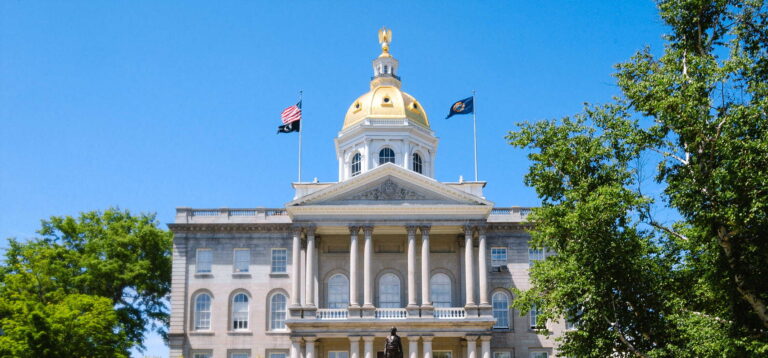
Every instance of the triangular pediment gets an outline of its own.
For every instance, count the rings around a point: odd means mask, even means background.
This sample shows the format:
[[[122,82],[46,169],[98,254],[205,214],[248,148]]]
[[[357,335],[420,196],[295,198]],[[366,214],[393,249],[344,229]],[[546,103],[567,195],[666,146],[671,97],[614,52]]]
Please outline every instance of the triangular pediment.
[[[386,205],[390,206],[415,205],[439,206],[444,205],[470,205],[491,206],[492,203],[482,198],[454,188],[430,178],[389,163],[387,163],[370,171],[343,182],[337,183],[323,189],[290,202],[285,206],[359,205],[371,206]]]

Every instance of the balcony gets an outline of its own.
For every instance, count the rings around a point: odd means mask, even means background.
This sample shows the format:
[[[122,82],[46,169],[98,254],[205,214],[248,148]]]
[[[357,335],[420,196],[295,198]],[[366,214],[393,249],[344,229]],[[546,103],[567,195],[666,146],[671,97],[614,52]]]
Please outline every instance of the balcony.
[[[436,307],[433,312],[434,318],[439,319],[461,319],[466,318],[466,310],[462,307]]]
[[[402,308],[376,308],[375,313],[375,319],[382,320],[392,320],[407,319],[407,313],[406,309]]]
[[[433,313],[433,319],[448,320],[466,319],[467,315],[464,307],[435,307]],[[403,320],[409,318],[406,308],[376,308],[374,312],[374,320]],[[315,319],[320,320],[345,320],[350,319],[349,310],[345,308],[336,308],[332,309],[324,308],[316,311]],[[361,318],[353,316],[352,318]]]
[[[339,309],[318,309],[315,317],[319,320],[343,320],[347,319],[349,315],[349,311],[345,308]]]

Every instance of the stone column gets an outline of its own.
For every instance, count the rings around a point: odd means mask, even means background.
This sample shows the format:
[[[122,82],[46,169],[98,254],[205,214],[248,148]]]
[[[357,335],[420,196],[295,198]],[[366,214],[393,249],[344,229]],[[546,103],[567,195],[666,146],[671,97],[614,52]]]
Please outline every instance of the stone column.
[[[477,358],[476,349],[476,341],[478,337],[476,336],[466,336],[467,344],[467,357],[465,358]],[[312,358],[310,357],[305,357],[308,358]]]
[[[473,265],[473,244],[472,237],[473,227],[468,225],[464,227],[465,241],[465,273],[466,295],[466,303],[465,307],[475,309]],[[468,316],[469,312],[467,312]]]
[[[305,296],[306,305],[304,308],[304,318],[313,317],[316,310],[315,299],[315,277],[316,273],[315,269],[316,267],[315,263],[316,257],[315,232],[315,227],[308,227],[306,230],[307,243],[306,256],[306,283]],[[307,358],[313,358],[311,357],[304,357]]]
[[[421,302],[422,317],[431,317],[433,309],[431,300],[430,279],[430,244],[429,235],[431,227],[429,226],[421,226],[420,229],[422,236],[422,242],[421,261],[422,265],[421,270],[421,289],[422,293]]]
[[[349,270],[350,274],[349,281],[350,279],[349,292],[350,296],[349,301],[351,309],[359,308],[358,293],[357,285],[358,281],[358,241],[359,227],[355,226],[349,226],[350,236],[350,266]]]
[[[364,293],[363,316],[373,316],[375,309],[372,303],[373,282],[372,278],[371,265],[373,250],[372,234],[373,230],[373,226],[365,226],[363,229],[365,241],[364,242],[364,264],[363,262],[364,270],[363,274],[364,282]]]
[[[300,337],[291,337],[290,356],[290,358],[301,358],[301,346],[302,338]]]
[[[301,302],[300,297],[301,274],[300,272],[301,264],[300,266],[301,240],[301,233],[302,231],[300,227],[293,227],[293,234],[292,256],[291,277],[292,281],[291,292],[291,307],[299,307]]]
[[[374,355],[373,350],[373,345],[374,337],[372,336],[364,336],[362,338],[364,342],[364,354],[363,358],[374,358],[373,355]]]
[[[477,226],[479,240],[478,255],[479,286],[479,313],[482,315],[492,315],[492,308],[488,299],[488,273],[487,262],[486,231],[484,226]]]
[[[315,358],[315,343],[316,337],[304,337],[305,343],[305,354],[304,358]],[[470,358],[474,358],[476,357],[472,357]]]
[[[418,358],[418,343],[419,337],[417,336],[409,336],[408,339],[409,344],[408,347],[408,358]]]
[[[480,337],[481,343],[481,357],[479,358],[491,358],[491,354],[490,343],[492,336],[482,336]]]
[[[350,351],[349,358],[360,358],[359,355],[359,344],[361,337],[359,336],[351,336],[349,337],[350,343]]]
[[[423,344],[423,358],[432,358],[432,341],[433,337],[431,336],[422,336]]]
[[[407,308],[409,316],[418,317],[419,315],[416,290],[416,249],[415,238],[417,227],[415,226],[406,226],[407,236],[407,270],[408,276],[407,280],[408,301]]]

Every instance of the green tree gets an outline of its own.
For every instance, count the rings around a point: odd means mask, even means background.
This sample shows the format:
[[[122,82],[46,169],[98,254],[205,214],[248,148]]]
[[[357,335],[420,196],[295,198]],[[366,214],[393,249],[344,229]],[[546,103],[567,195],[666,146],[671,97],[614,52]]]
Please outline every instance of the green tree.
[[[154,215],[133,215],[127,211],[110,209],[103,212],[86,212],[77,217],[53,217],[41,222],[40,238],[21,243],[11,238],[0,273],[0,354],[4,356],[55,357],[79,357],[94,356],[115,357],[128,356],[128,350],[135,346],[143,347],[144,334],[149,326],[164,334],[168,316],[165,301],[170,290],[172,233],[159,229]]]
[[[512,145],[531,149],[531,166],[525,180],[542,198],[542,207],[533,211],[532,244],[557,252],[531,269],[532,289],[520,293],[514,305],[525,311],[536,303],[543,319],[556,320],[563,316],[578,321],[578,330],[565,334],[562,349],[568,355],[603,357],[615,354],[654,357],[758,356],[768,354],[768,129],[768,10],[762,1],[677,0],[657,2],[661,17],[671,30],[662,55],[654,56],[648,48],[618,66],[616,75],[622,96],[606,106],[586,106],[584,112],[571,118],[524,123],[506,137]],[[645,182],[648,161],[655,164],[654,183]],[[666,210],[675,215],[659,215]]]

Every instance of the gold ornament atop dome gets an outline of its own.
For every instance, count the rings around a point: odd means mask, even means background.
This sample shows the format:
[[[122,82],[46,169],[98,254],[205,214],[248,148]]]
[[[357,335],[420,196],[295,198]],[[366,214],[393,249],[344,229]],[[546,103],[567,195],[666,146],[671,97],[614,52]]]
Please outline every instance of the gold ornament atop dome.
[[[392,40],[392,30],[382,27],[378,32],[379,43],[381,44],[382,50],[382,54],[378,57],[392,57],[389,53],[389,45]]]

